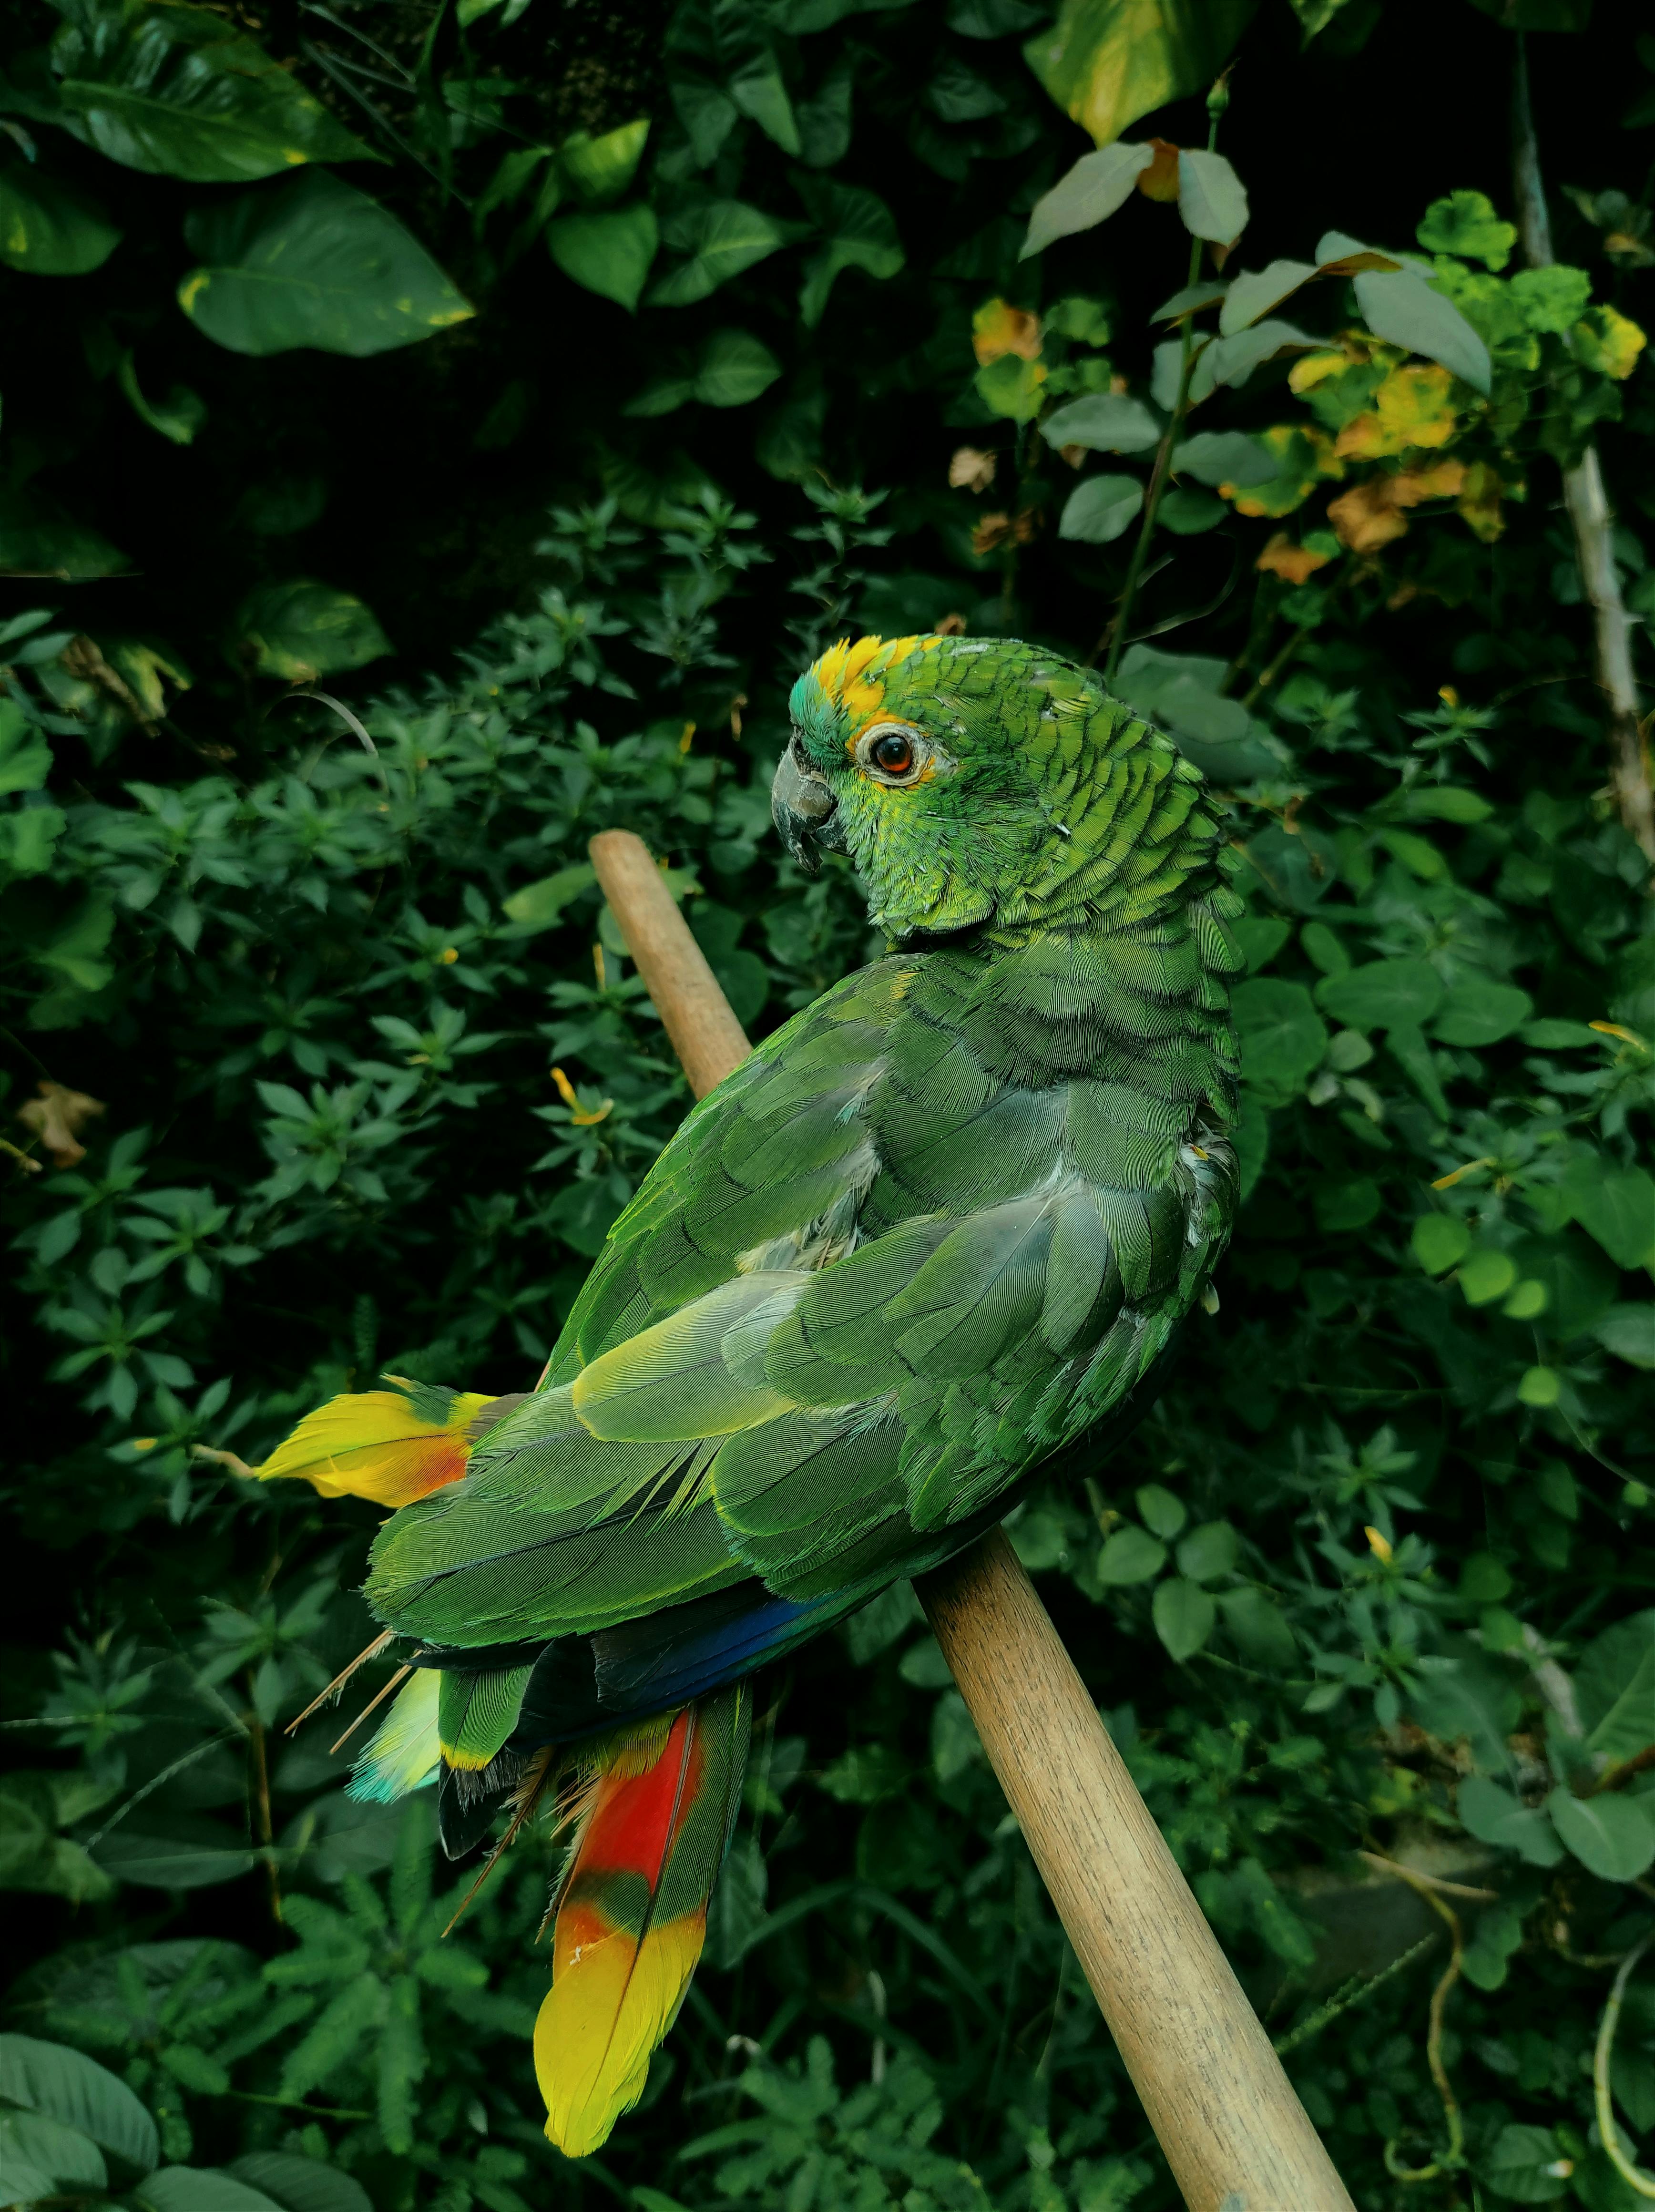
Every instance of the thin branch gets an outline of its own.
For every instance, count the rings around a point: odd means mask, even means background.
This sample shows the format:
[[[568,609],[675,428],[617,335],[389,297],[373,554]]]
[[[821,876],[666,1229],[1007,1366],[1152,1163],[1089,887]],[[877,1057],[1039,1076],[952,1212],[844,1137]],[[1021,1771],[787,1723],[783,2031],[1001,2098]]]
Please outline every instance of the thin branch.
[[[1594,2053],[1593,2075],[1596,2118],[1603,2148],[1618,2174],[1640,2197],[1655,2201],[1655,2180],[1632,2164],[1620,2146],[1613,2110],[1611,2072],[1614,2040],[1627,1984],[1655,1936],[1646,1936],[1622,1961],[1601,2021]]]
[[[1582,588],[1592,611],[1597,683],[1608,713],[1611,786],[1622,823],[1650,860],[1655,862],[1655,796],[1631,654],[1631,621],[1622,594],[1614,549],[1614,521],[1595,441],[1587,441],[1577,462],[1562,471],[1564,501],[1573,527]],[[1511,118],[1513,185],[1525,256],[1532,268],[1550,266],[1555,258],[1530,93],[1525,38],[1519,33],[1515,40]]]

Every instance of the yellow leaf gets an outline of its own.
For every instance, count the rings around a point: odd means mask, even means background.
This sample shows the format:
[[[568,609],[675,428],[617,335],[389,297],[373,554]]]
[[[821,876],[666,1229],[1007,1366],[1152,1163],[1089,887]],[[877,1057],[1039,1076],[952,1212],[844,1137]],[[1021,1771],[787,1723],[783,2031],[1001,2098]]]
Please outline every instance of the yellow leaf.
[[[1411,448],[1433,448],[1446,445],[1454,434],[1458,418],[1450,396],[1454,379],[1447,369],[1435,364],[1412,364],[1392,369],[1375,394],[1372,410],[1357,416],[1340,431],[1335,451],[1343,459],[1371,459],[1391,457]]]
[[[1333,557],[1330,551],[1319,550],[1309,544],[1296,544],[1285,530],[1274,533],[1254,564],[1258,571],[1277,574],[1291,585],[1299,586]]]
[[[1457,503],[1457,512],[1483,543],[1492,543],[1500,536],[1504,526],[1501,496],[1504,487],[1497,471],[1488,462],[1474,462],[1466,471],[1465,480]]]
[[[1303,424],[1276,425],[1258,434],[1260,441],[1280,460],[1279,475],[1264,483],[1241,488],[1228,483],[1218,485],[1221,495],[1232,501],[1238,514],[1279,519],[1300,507],[1321,478],[1343,477],[1344,466],[1335,453],[1332,441],[1317,429]]]
[[[1009,354],[1031,362],[1039,359],[1041,350],[1040,318],[1028,310],[1015,307],[997,296],[978,309],[973,318],[973,347],[979,366],[985,367]]]
[[[1583,365],[1617,381],[1629,378],[1647,341],[1644,330],[1610,306],[1599,305],[1591,308],[1570,332],[1572,349]]]
[[[1168,0],[1064,0],[1054,24],[1035,34],[1023,48],[1024,58],[1049,95],[1102,147],[1112,142],[1137,118],[1185,95],[1204,91],[1225,64],[1253,10],[1254,0],[1203,0],[1199,6],[1167,4]]]
[[[1179,193],[1179,147],[1159,137],[1152,137],[1149,143],[1155,150],[1153,161],[1137,178],[1137,189],[1150,200],[1168,204],[1177,202]]]

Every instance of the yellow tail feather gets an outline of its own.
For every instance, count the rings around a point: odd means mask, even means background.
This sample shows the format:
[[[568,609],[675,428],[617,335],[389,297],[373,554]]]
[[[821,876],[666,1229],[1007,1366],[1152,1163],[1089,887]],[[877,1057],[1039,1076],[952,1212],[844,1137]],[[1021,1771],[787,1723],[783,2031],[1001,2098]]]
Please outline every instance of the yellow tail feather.
[[[336,1396],[306,1416],[255,1473],[263,1480],[288,1476],[306,1479],[324,1497],[355,1495],[397,1509],[464,1475],[473,1441],[492,1422],[481,1419],[486,1410],[498,1406],[500,1417],[516,1400],[500,1400],[487,1393],[453,1393],[386,1376],[391,1389]]]
[[[597,2150],[644,2091],[651,2055],[671,2027],[703,1948],[705,1911],[650,1928],[640,1946],[629,1933],[613,1929],[601,1915],[567,1905],[558,1917],[553,1986],[543,2002],[535,2029],[534,2052],[537,2078],[548,2110],[545,2134],[567,2157],[579,2158]]]

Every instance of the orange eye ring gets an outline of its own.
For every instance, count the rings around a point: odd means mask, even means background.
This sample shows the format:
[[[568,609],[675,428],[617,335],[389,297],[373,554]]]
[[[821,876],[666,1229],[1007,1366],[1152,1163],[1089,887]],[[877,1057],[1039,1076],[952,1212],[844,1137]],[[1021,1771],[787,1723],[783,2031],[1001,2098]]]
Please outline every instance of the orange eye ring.
[[[905,775],[914,766],[914,753],[912,740],[905,732],[894,729],[884,732],[875,739],[869,754],[870,763],[888,775]]]

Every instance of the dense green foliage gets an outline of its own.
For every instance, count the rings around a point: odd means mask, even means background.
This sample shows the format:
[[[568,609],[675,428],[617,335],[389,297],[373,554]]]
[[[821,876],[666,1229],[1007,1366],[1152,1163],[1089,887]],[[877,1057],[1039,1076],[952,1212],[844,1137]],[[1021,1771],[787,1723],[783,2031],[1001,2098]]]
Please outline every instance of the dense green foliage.
[[[770,836],[767,793],[792,674],[836,635],[963,624],[1097,653],[1228,794],[1245,895],[1246,1203],[1220,1291],[1161,1405],[1118,1458],[1023,1508],[1013,1535],[1363,2210],[1555,2202],[1633,2212],[1602,2130],[1629,2154],[1655,2125],[1655,1997],[1634,1977],[1595,2090],[1593,2045],[1621,1964],[1649,1932],[1655,1829],[1649,1553],[1655,956],[1646,863],[1609,805],[1587,617],[1557,471],[1600,441],[1628,604],[1652,616],[1645,94],[1620,137],[1597,112],[1648,85],[1623,22],[1598,27],[1596,101],[1563,107],[1580,41],[1548,40],[1558,169],[1561,268],[1519,267],[1497,132],[1414,181],[1300,155],[1284,125],[1336,89],[1373,133],[1415,19],[1360,1],[1258,20],[1219,128],[1255,203],[1228,276],[1291,255],[1333,269],[1149,325],[1236,221],[1221,168],[1183,212],[1144,196],[1019,263],[1029,210],[1083,149],[1019,54],[1045,18],[1019,0],[873,9],[688,0],[659,24],[567,6],[300,9],[266,27],[163,5],[16,16],[0,205],[19,392],[0,530],[23,587],[0,635],[9,1220],[14,1575],[0,1850],[20,1963],[0,2055],[7,2185],[173,2212],[515,2212],[526,2204],[1163,2212],[1172,2185],[915,1603],[899,1589],[762,1686],[753,1772],[702,1969],[644,2099],[599,2158],[567,2166],[543,2145],[526,2036],[547,1973],[535,1940],[555,1851],[522,1843],[444,1941],[472,1874],[433,1863],[428,1808],[353,1806],[328,1718],[282,1730],[370,1633],[355,1586],[375,1516],[241,1477],[301,1411],[386,1369],[468,1388],[522,1389],[687,1094],[585,861],[591,833],[621,823],[649,839],[744,1023],[761,1033],[868,953],[843,867],[807,886]],[[272,332],[248,258],[318,212],[397,273],[387,326],[364,283]],[[116,93],[139,45],[173,86],[262,35],[298,72],[236,72],[233,131]],[[1506,34],[1466,12],[1464,63],[1499,83]],[[1198,98],[1142,126],[1204,145]],[[1418,270],[1343,266],[1366,243],[1406,252]]]

